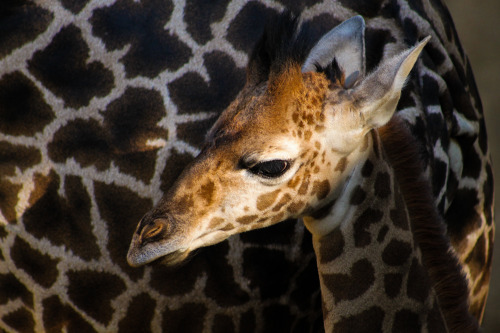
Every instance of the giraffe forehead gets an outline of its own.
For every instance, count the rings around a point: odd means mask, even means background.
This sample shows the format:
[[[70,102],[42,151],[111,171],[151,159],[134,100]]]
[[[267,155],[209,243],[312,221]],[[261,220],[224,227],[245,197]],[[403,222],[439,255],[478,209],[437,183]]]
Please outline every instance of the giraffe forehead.
[[[236,133],[245,129],[249,133],[266,130],[268,135],[275,131],[283,132],[283,129],[290,128],[290,118],[294,121],[295,125],[299,124],[298,118],[294,114],[305,115],[321,110],[325,97],[330,85],[324,74],[311,72],[303,73],[294,69],[282,73],[278,79],[273,80],[273,84],[259,86],[252,89],[245,89],[226,111],[222,114],[212,132]],[[308,124],[312,125],[313,117],[308,115]],[[321,120],[318,114],[314,122],[318,122]]]

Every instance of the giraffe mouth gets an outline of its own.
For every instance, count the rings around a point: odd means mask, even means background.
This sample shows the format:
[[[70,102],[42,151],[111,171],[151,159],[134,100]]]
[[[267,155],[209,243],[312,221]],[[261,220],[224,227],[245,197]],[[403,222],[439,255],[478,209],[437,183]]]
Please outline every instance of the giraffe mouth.
[[[159,263],[164,264],[169,266],[173,266],[178,264],[185,260],[189,255],[192,252],[188,250],[178,250],[162,255],[161,251],[148,251],[148,249],[139,250],[131,247],[127,256],[127,260],[130,266],[137,267],[152,263]]]
[[[190,251],[185,250],[187,251],[178,250],[178,251],[173,252],[166,255],[162,257],[158,258],[158,262],[160,262],[165,265],[169,266],[173,266],[177,265],[181,263],[190,255]]]

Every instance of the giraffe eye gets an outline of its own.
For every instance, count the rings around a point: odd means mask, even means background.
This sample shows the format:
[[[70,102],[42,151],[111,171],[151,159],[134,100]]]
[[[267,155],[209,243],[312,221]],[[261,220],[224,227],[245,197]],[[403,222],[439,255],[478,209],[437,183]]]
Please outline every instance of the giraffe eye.
[[[284,160],[272,160],[270,161],[261,162],[248,169],[251,173],[267,178],[275,178],[279,177],[285,173],[289,169],[291,162]]]

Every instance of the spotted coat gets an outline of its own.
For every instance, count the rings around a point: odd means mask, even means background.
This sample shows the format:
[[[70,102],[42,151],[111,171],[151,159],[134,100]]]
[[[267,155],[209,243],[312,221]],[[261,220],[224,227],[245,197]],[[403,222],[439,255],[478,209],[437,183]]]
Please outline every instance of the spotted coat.
[[[367,23],[367,67],[369,71],[402,44],[412,45],[424,35],[434,36],[423,57],[424,66],[405,88],[398,109],[418,139],[437,208],[448,224],[451,238],[468,275],[477,283],[471,287],[479,300],[487,295],[483,285],[489,280],[489,271],[481,268],[491,264],[493,182],[481,104],[470,68],[447,11],[439,1],[327,1],[323,3],[288,1],[267,2],[221,1],[210,7],[203,1],[116,0],[102,1],[26,1],[1,5],[0,74],[0,328],[9,331],[116,331],[254,331],[291,332],[317,331],[321,323],[320,299],[315,261],[309,236],[302,226],[292,221],[263,230],[236,236],[223,243],[201,251],[186,264],[174,270],[159,265],[143,268],[130,268],[125,261],[129,240],[139,219],[166,192],[185,165],[199,153],[206,132],[244,85],[244,69],[249,53],[261,33],[266,14],[288,8],[302,12],[320,34],[355,14],[363,15]],[[480,317],[482,307],[474,310]]]

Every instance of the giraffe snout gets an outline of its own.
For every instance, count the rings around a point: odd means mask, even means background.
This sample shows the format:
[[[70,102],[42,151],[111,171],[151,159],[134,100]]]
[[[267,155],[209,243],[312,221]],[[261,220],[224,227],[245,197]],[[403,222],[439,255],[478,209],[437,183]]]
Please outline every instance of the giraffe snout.
[[[168,214],[163,214],[159,217],[155,217],[149,214],[144,216],[133,236],[127,256],[128,265],[135,267],[143,265],[153,261],[161,257],[167,257],[172,260],[167,261],[177,262],[186,256],[179,255],[185,252],[181,247],[183,236],[176,233],[177,224],[174,218]],[[176,260],[172,259],[175,256]]]

